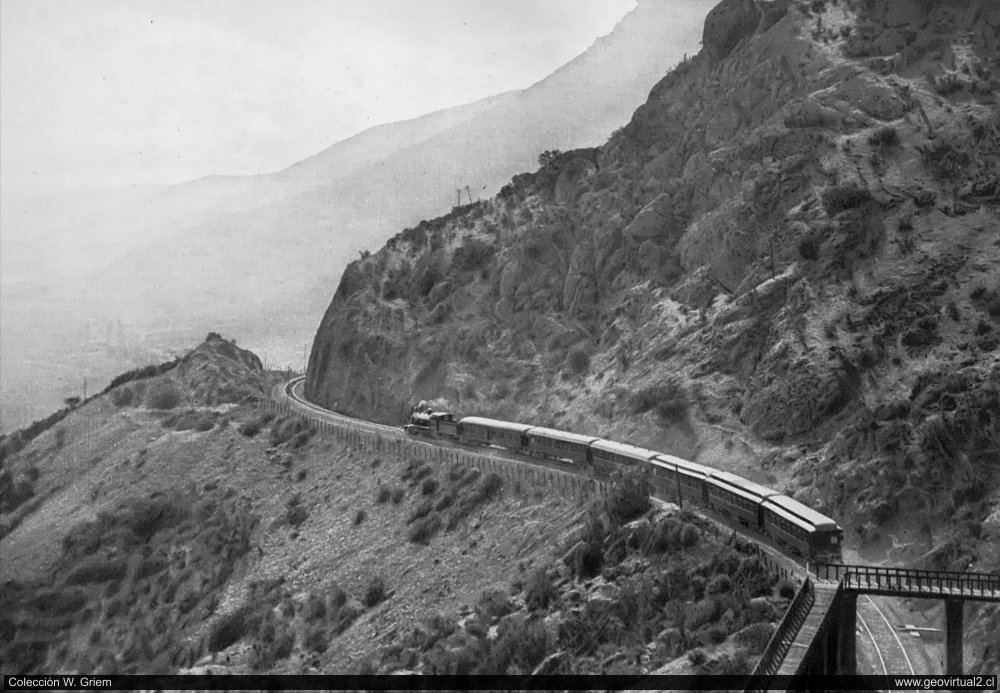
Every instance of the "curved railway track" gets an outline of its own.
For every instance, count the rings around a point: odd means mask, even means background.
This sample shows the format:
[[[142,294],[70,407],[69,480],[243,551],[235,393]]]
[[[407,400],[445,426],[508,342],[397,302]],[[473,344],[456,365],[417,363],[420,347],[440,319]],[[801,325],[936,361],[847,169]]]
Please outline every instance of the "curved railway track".
[[[904,646],[883,612],[869,596],[859,601],[857,617],[859,628],[872,644],[876,662],[869,657],[861,657],[876,674],[903,673],[902,664],[906,666],[909,674],[916,673]],[[326,421],[350,426],[362,431],[397,437],[406,437],[398,427],[367,421],[335,412],[308,401],[302,393],[305,376],[300,376],[272,389],[272,399],[289,403],[292,407]],[[700,515],[723,525],[735,534],[755,544],[774,563],[804,577],[808,570],[796,558],[783,554],[768,543],[768,539],[747,527],[732,528],[724,517],[698,506],[695,511]],[[582,470],[573,465],[514,454],[497,447],[485,447],[476,449],[477,454],[485,454],[504,459],[581,474]],[[879,643],[880,638],[883,644],[893,643],[899,648],[885,653]],[[439,440],[430,439],[422,441],[443,447],[465,447],[448,445]],[[866,608],[862,611],[863,602]]]

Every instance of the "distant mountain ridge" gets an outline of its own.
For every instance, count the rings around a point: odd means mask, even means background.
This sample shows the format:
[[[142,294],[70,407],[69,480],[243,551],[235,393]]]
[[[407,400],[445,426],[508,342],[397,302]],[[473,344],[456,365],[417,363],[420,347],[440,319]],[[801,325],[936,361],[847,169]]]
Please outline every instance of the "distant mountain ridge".
[[[456,189],[468,185],[474,198],[490,196],[516,172],[535,166],[540,151],[598,144],[627,120],[668,68],[696,49],[700,25],[714,0],[641,0],[608,35],[597,40],[587,51],[535,85],[401,122],[373,127],[280,171],[252,176],[212,176],[169,187],[134,189],[106,200],[95,193],[84,204],[72,199],[27,205],[23,211],[5,204],[3,271],[5,290],[4,391],[29,393],[37,390],[35,375],[13,383],[20,361],[42,354],[49,363],[80,363],[72,355],[80,322],[101,325],[120,319],[133,334],[156,335],[160,353],[188,343],[210,329],[221,329],[264,354],[296,355],[310,339],[345,265],[361,251],[373,250],[401,228],[446,212],[456,203]],[[122,362],[84,372],[116,372],[136,363]],[[5,425],[18,426],[21,422],[4,413]],[[45,299],[17,306],[22,296]],[[70,392],[48,399],[56,404]]]

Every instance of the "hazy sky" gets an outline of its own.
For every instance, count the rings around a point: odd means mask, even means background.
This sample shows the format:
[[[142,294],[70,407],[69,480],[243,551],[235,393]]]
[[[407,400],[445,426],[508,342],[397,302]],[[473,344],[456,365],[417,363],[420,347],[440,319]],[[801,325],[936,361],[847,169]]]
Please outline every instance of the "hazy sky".
[[[0,182],[8,192],[186,180],[213,173],[255,173],[280,169],[372,125],[403,119],[534,83],[584,50],[636,4],[633,0],[0,0]]]

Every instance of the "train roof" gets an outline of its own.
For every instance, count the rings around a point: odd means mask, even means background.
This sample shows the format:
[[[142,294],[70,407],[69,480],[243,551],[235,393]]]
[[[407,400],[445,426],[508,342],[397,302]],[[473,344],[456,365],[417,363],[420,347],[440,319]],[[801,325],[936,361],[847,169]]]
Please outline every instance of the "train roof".
[[[591,449],[622,455],[646,461],[660,454],[655,451],[624,443],[621,443],[604,439],[599,439],[591,443]]]
[[[679,472],[696,476],[707,477],[715,471],[713,468],[670,455],[664,454],[658,454],[653,462],[663,464],[670,467],[675,467]]]
[[[524,424],[474,416],[468,416],[461,419],[458,423],[480,426],[523,434],[531,428],[531,426]]]
[[[548,428],[538,427],[530,427],[526,432],[528,436],[535,436],[571,443],[583,445],[588,445],[595,441],[600,439],[596,436],[587,436]]]
[[[748,480],[732,473],[719,470],[715,470],[710,475],[711,479],[719,485],[727,488],[734,489],[758,498],[767,498],[771,496],[778,495],[777,491]]]
[[[778,494],[764,500],[762,504],[776,513],[797,524],[821,530],[827,530],[840,529],[835,521],[819,512],[783,494]]]

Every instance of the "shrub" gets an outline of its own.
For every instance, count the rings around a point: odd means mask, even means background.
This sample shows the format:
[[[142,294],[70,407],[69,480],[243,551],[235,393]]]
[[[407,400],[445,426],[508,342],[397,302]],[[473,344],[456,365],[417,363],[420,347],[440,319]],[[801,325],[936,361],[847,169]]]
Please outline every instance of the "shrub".
[[[83,563],[71,571],[66,578],[65,583],[70,584],[102,583],[121,580],[127,574],[127,566],[125,560],[109,561],[102,559],[94,561]]]
[[[266,413],[256,418],[243,423],[238,429],[241,434],[247,437],[253,437],[257,435],[263,427],[272,421],[276,416],[272,413]]]
[[[452,505],[456,497],[455,491],[451,490],[441,496],[435,504],[433,508],[437,511],[441,511],[446,509]]]
[[[416,521],[430,514],[433,509],[433,502],[429,499],[425,499],[413,512],[408,519],[407,524],[411,524]]]
[[[572,571],[575,576],[585,579],[594,577],[599,574],[603,565],[604,557],[602,547],[599,543],[587,542],[573,557]]]
[[[214,623],[210,631],[208,642],[208,648],[210,652],[217,652],[226,648],[237,642],[247,635],[252,626],[250,622],[248,609],[241,608],[233,612],[223,616]]]
[[[497,496],[503,485],[502,479],[496,472],[489,472],[481,481],[477,487],[475,494],[476,499],[484,501],[491,500]]]
[[[759,654],[763,652],[771,638],[776,628],[775,625],[767,622],[758,622],[747,626],[734,635],[734,640],[748,649],[751,654]]]
[[[441,528],[441,522],[440,518],[436,513],[415,521],[410,528],[408,534],[409,542],[427,545],[430,540]]]
[[[843,211],[859,207],[867,203],[871,198],[870,191],[853,184],[847,185],[837,185],[828,187],[821,195],[821,199],[828,216],[832,217]]]
[[[558,590],[553,583],[547,569],[539,566],[529,577],[524,592],[525,603],[528,609],[533,611],[546,608],[559,595]]]
[[[158,410],[169,410],[174,408],[180,403],[182,395],[180,391],[170,381],[161,381],[148,389],[146,395],[146,404],[147,408]]]
[[[528,622],[523,619],[510,619],[502,622],[488,655],[488,666],[484,668],[491,673],[508,673],[513,666],[531,672],[547,654],[548,640],[544,625],[538,621]]]
[[[396,487],[392,489],[391,498],[393,505],[399,505],[401,502],[405,494],[405,489],[401,487]]]
[[[312,437],[314,432],[313,429],[307,429],[296,434],[292,439],[290,445],[294,449],[298,449],[306,445]]]
[[[932,146],[918,147],[924,164],[931,171],[933,176],[939,180],[947,180],[961,176],[971,163],[971,157],[954,142],[941,139],[935,141]]]
[[[721,612],[718,601],[710,598],[698,601],[688,609],[685,615],[684,622],[685,629],[689,631],[694,631],[704,626],[712,624],[720,618]]]
[[[273,421],[271,429],[271,446],[277,447],[291,440],[293,447],[299,447],[305,444],[315,431],[310,422],[302,417],[297,416],[278,418]]]
[[[491,245],[475,238],[466,238],[460,246],[454,252],[452,260],[452,268],[459,272],[477,270],[491,260],[495,253],[495,248]]]
[[[439,487],[439,482],[434,478],[426,478],[423,482],[422,487],[422,491],[423,495],[431,495],[437,491]]]
[[[386,596],[386,586],[382,578],[378,576],[372,577],[367,586],[362,601],[365,607],[370,608],[385,600]]]
[[[679,539],[682,546],[686,548],[693,548],[699,543],[700,537],[700,533],[694,525],[685,522],[680,533]]]
[[[286,503],[285,520],[294,527],[298,527],[305,522],[309,515],[308,511],[301,505],[301,495],[297,493]]]
[[[506,616],[514,611],[514,606],[511,602],[506,593],[500,590],[495,590],[491,591],[484,591],[481,595],[475,607],[476,612],[484,615],[492,620],[499,619]]]
[[[314,653],[321,654],[327,650],[329,641],[327,633],[323,626],[317,625],[309,631],[305,637],[304,642],[305,647]]]
[[[686,413],[688,405],[686,390],[675,379],[669,378],[665,382],[644,388],[633,395],[630,400],[630,409],[633,414],[638,414],[654,409],[664,419],[674,421],[680,420]]]
[[[587,353],[579,349],[574,349],[568,354],[566,362],[568,370],[572,373],[579,375],[588,371],[590,367],[590,359]]]
[[[644,471],[639,469],[631,469],[621,472],[615,472],[612,477],[611,486],[605,502],[609,518],[616,524],[623,524],[640,516],[648,510],[650,505],[649,496],[653,489],[648,477]]]
[[[387,484],[381,484],[376,493],[376,503],[381,504],[388,503],[392,495],[392,490]]]
[[[347,594],[340,586],[335,583],[329,588],[326,600],[328,613],[332,613],[337,611],[347,603]]]
[[[879,148],[889,148],[898,146],[900,141],[896,127],[887,126],[878,129],[869,136],[868,141],[872,146]]]
[[[362,509],[356,510],[353,520],[353,525],[358,526],[363,523],[367,516],[366,511]]]
[[[709,581],[706,586],[706,594],[712,595],[726,593],[732,591],[732,581],[728,574],[718,574]]]
[[[707,658],[703,649],[699,648],[696,648],[688,652],[687,657],[690,664],[697,667],[703,665]]]
[[[964,81],[955,73],[944,73],[932,81],[936,92],[940,95],[946,97],[958,92],[964,88]]]
[[[800,240],[797,246],[798,253],[803,260],[814,261],[818,259],[821,242],[816,236],[808,235]]]
[[[110,396],[113,405],[119,408],[133,405],[136,399],[134,391],[129,386],[121,386],[111,391]]]
[[[791,599],[795,596],[797,589],[794,583],[789,579],[785,578],[780,581],[778,585],[778,592],[781,597],[787,599]]]

